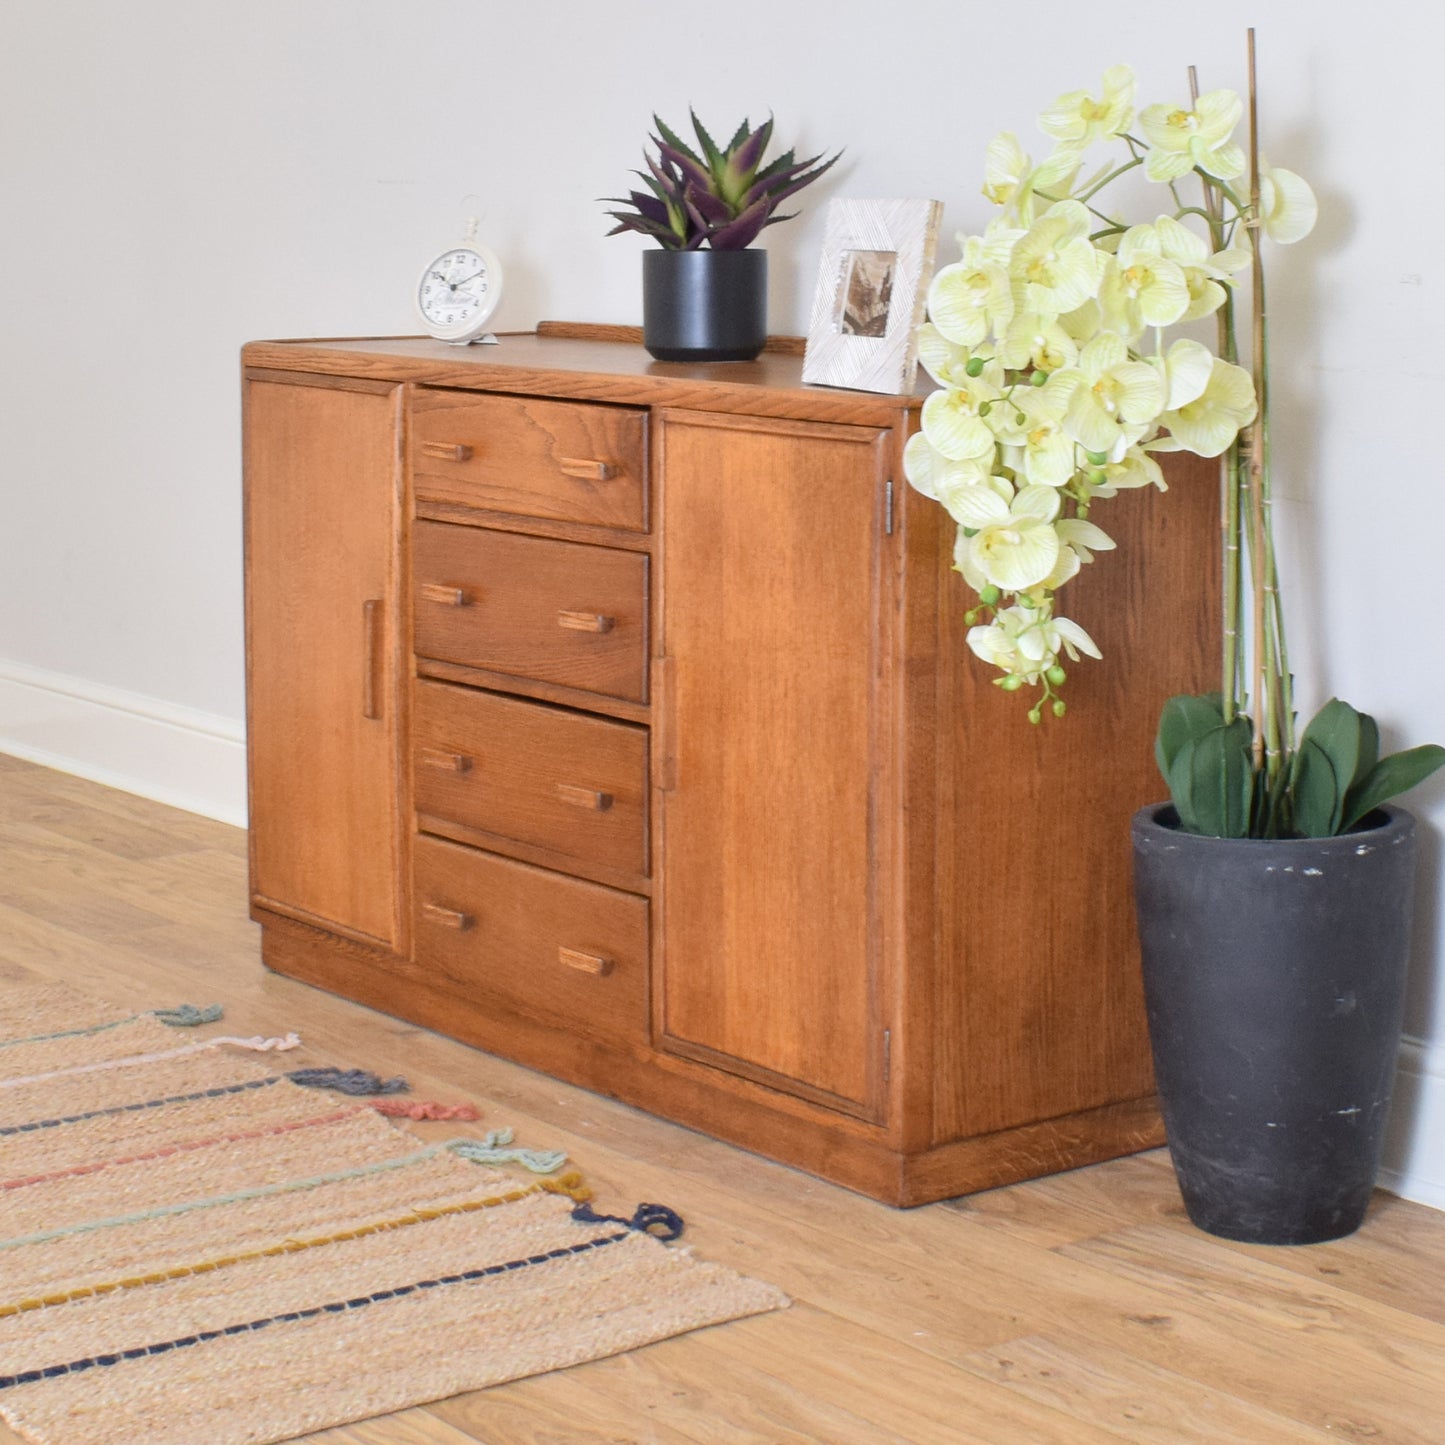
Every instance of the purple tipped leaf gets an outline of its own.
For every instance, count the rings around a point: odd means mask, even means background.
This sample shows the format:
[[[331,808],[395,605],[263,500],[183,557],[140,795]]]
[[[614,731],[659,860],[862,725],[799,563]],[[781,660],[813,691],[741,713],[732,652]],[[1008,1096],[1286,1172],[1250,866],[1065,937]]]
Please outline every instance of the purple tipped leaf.
[[[770,208],[765,202],[759,202],[742,213],[731,223],[714,231],[710,239],[711,247],[716,250],[740,250],[746,248],[758,235],[766,222]]]
[[[695,131],[701,144],[708,168],[715,176],[726,166],[726,159],[700,121],[695,112],[690,109],[690,116]]]
[[[731,164],[741,176],[751,185],[770,139],[774,122],[770,116],[768,121],[751,133],[739,144],[736,139],[730,149]]]
[[[709,192],[690,185],[685,193],[685,200],[691,206],[711,225],[724,224],[734,219],[736,212],[725,200]]]
[[[675,169],[681,181],[694,184],[705,188],[711,188],[712,178],[708,170],[689,155],[679,152],[665,142],[657,141],[659,155],[665,163]]]

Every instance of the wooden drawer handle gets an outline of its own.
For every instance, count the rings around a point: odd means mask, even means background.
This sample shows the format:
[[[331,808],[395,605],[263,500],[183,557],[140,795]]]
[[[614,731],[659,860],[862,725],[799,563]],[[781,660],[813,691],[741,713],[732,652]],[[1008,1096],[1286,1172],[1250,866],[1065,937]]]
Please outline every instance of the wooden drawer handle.
[[[584,480],[606,481],[618,475],[619,470],[616,465],[602,460],[563,457],[558,459],[559,470],[565,475]]]
[[[558,783],[555,788],[559,798],[570,805],[590,811],[603,812],[610,808],[614,800],[612,794],[568,784]]]
[[[465,931],[471,928],[475,921],[471,914],[430,902],[424,902],[421,909],[422,915],[428,922],[457,931]]]
[[[438,749],[424,748],[420,754],[420,760],[424,765],[444,771],[460,774],[468,772],[472,765],[472,759],[467,755],[446,752]]]
[[[426,583],[420,586],[419,595],[425,600],[453,607],[462,607],[469,604],[470,599],[466,591],[462,588],[446,584]]]
[[[569,630],[599,634],[608,633],[615,625],[615,619],[611,616],[580,611],[560,610],[557,617],[559,627]]]
[[[421,444],[420,451],[424,456],[440,460],[462,462],[471,459],[473,455],[473,449],[469,444],[428,441]]]
[[[569,967],[597,976],[604,976],[610,973],[614,966],[613,959],[561,946],[558,951],[559,962]]]

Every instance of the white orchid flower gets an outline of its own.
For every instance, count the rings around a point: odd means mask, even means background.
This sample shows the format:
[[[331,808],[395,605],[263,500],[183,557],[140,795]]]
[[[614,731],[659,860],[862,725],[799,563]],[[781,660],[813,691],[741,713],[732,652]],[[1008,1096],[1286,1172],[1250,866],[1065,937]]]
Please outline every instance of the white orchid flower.
[[[1008,674],[1020,677],[1026,682],[1034,683],[1058,661],[1061,652],[1076,661],[1080,651],[1098,659],[1101,653],[1087,632],[1069,619],[1052,617],[1048,604],[1031,609],[1012,607],[999,611],[991,624],[971,628],[966,641],[976,655]]]
[[[931,322],[925,322],[919,328],[917,334],[917,353],[919,362],[935,382],[942,386],[967,383],[967,367],[973,356],[973,349],[950,340]]]
[[[1165,397],[1163,405],[1166,410],[1176,410],[1194,401],[1204,393],[1212,374],[1215,360],[1213,353],[1201,343],[1186,337],[1174,342],[1163,356],[1156,360],[1165,381]]]
[[[928,295],[928,315],[943,339],[963,347],[974,348],[984,341],[993,327],[1006,325],[1013,307],[1006,252],[1002,257],[986,238],[972,237],[965,242],[963,259],[943,268],[934,276]]]
[[[928,396],[923,405],[921,417],[922,431],[937,452],[950,461],[969,461],[991,456],[996,446],[995,436],[981,413],[981,408],[992,405],[1002,393],[995,380],[1002,381],[1001,369],[992,364],[977,378],[968,377]]]
[[[971,564],[988,582],[1006,592],[1023,592],[1046,579],[1057,563],[1061,542],[1053,524],[1060,507],[1060,495],[1052,487],[1029,485],[1022,488],[1010,503],[989,488],[977,487],[956,498],[955,520],[975,533],[967,542],[966,553]]]
[[[1128,338],[1138,337],[1147,327],[1166,327],[1178,321],[1189,307],[1190,295],[1183,268],[1163,255],[1161,242],[1153,225],[1132,226],[1122,237],[1117,255],[1106,263],[1098,296],[1105,325]]]
[[[1291,244],[1302,239],[1311,232],[1316,222],[1318,211],[1317,201],[1310,186],[1294,172],[1270,166],[1262,153],[1259,162],[1260,220],[1266,234],[1278,244]]]
[[[1244,150],[1231,138],[1243,112],[1241,97],[1229,90],[1215,90],[1199,97],[1192,110],[1161,104],[1147,107],[1139,114],[1139,123],[1152,149],[1146,159],[1145,172],[1151,181],[1165,182],[1178,179],[1197,166],[1207,174],[1226,181],[1245,173]]]
[[[1257,411],[1257,402],[1252,379],[1248,371],[1214,357],[1209,380],[1203,392],[1195,399],[1181,406],[1165,411],[1158,421],[1169,430],[1170,438],[1154,443],[1152,449],[1158,451],[1183,449],[1205,457],[1220,456],[1235,439],[1241,429],[1253,421]]]
[[[1086,208],[1076,202],[1064,201],[1051,206],[1014,246],[1008,272],[1016,287],[1022,287],[1024,308],[1038,314],[1056,318],[1081,307],[1097,294],[1104,258],[1089,241],[1089,217]]]
[[[1067,373],[1057,373],[1044,386],[1017,389],[1008,403],[999,409],[1009,413],[1009,421],[1016,423],[1009,432],[1000,437],[1017,448],[1016,467],[1029,484],[1062,488],[1076,471],[1076,445],[1064,428],[1063,421],[1076,380],[1070,380]],[[1018,415],[1025,419],[1017,423]]]
[[[1124,339],[1107,331],[1083,346],[1076,371],[1080,382],[1073,388],[1064,428],[1086,451],[1107,454],[1112,460],[1140,438],[1165,408],[1166,394],[1164,381],[1158,369],[1148,363],[1130,360]]]
[[[1080,166],[1080,156],[1075,148],[1062,147],[1051,157],[1036,167],[1013,133],[1004,131],[991,140],[986,150],[984,196],[993,203],[1006,209],[1026,227],[1034,221],[1036,212],[1035,197],[1038,191],[1046,192],[1046,204],[1069,194]]]
[[[1119,461],[1106,463],[1101,469],[1106,480],[1090,488],[1094,496],[1108,497],[1117,491],[1153,486],[1160,491],[1168,491],[1168,486],[1159,463],[1141,446],[1132,446]]]
[[[1021,311],[1015,313],[1003,335],[999,349],[999,358],[1007,368],[1021,370],[1030,368],[1050,373],[1075,365],[1078,354],[1078,344],[1058,320],[1032,311]]]
[[[1055,139],[1080,151],[1096,140],[1125,133],[1134,120],[1135,75],[1129,66],[1121,64],[1110,68],[1104,73],[1101,97],[1096,100],[1085,90],[1069,92],[1059,98],[1038,118],[1041,129]]]
[[[1212,314],[1225,302],[1226,294],[1223,283],[1232,275],[1250,265],[1250,253],[1246,249],[1234,248],[1212,253],[1207,241],[1174,217],[1162,215],[1152,225],[1163,255],[1181,266],[1189,293],[1189,304],[1179,320],[1187,322]]]

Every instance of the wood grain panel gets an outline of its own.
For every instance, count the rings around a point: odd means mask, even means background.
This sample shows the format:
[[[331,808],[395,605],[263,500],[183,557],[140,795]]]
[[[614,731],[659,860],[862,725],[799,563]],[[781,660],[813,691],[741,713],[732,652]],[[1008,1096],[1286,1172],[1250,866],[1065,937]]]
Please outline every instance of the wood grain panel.
[[[389,944],[399,937],[398,703],[396,588],[400,477],[398,388],[362,390],[251,380],[246,388],[246,578],[252,890],[258,896]]]
[[[561,856],[610,865],[642,876],[648,872],[647,827],[647,731],[643,727],[420,679],[414,689],[413,730],[414,792],[418,815],[446,819],[478,830],[547,848]]]
[[[636,702],[646,702],[647,597],[648,557],[632,552],[419,520],[414,526],[412,582],[415,649],[423,657],[556,683]]]
[[[882,1056],[873,842],[877,573],[881,531],[883,434],[867,430],[725,422],[668,412],[661,421],[665,477],[661,531],[666,576],[661,639],[674,694],[662,703],[672,737],[662,816],[661,1030],[668,1048],[704,1050],[711,1061],[762,1071],[779,1087],[803,1086],[869,1113],[877,1108]]]
[[[414,494],[418,499],[641,531],[646,529],[646,411],[598,405],[419,388],[413,400],[410,448]]]
[[[1119,543],[1071,582],[1059,605],[1094,637],[1105,657],[1068,665],[1067,717],[1030,727],[1020,697],[1001,692],[965,644],[965,589],[953,578],[939,591],[939,949],[934,994],[936,1143],[1149,1096],[1153,1092],[1132,896],[1129,820],[1136,809],[1166,793],[1153,761],[1153,736],[1161,703],[1172,693],[1218,686],[1217,496],[1215,464],[1181,453],[1165,461],[1171,490],[1128,492],[1095,508],[1094,519]],[[936,567],[946,576],[954,530],[941,518]]]

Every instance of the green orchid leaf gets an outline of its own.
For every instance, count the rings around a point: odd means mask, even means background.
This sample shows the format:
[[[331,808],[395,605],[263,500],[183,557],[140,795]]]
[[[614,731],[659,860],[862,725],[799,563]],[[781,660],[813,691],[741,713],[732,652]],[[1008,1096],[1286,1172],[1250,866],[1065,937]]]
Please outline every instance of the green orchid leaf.
[[[1200,831],[1212,836],[1235,838],[1249,836],[1254,787],[1254,774],[1251,752],[1252,729],[1247,719],[1238,717],[1232,724],[1213,728],[1197,740],[1193,753],[1194,797]]]
[[[1190,833],[1202,833],[1194,804],[1194,785],[1193,756],[1196,742],[1190,737],[1182,744],[1173,757],[1165,777],[1174,807],[1183,830]]]
[[[1436,744],[1426,744],[1388,756],[1376,763],[1360,784],[1351,789],[1345,801],[1340,832],[1347,832],[1375,808],[1414,787],[1445,764],[1445,749]]]
[[[1307,733],[1295,756],[1293,767],[1293,826],[1298,835],[1308,837],[1330,837],[1337,832],[1344,801],[1344,790],[1339,781],[1340,774],[1329,752]]]
[[[1361,735],[1359,754],[1355,772],[1349,783],[1349,788],[1353,789],[1361,784],[1378,762],[1380,742],[1378,726],[1375,719],[1369,714],[1360,713]]]
[[[1306,744],[1314,744],[1327,755],[1332,769],[1335,804],[1328,818],[1328,826],[1321,830],[1316,826],[1325,821],[1318,812],[1323,782],[1316,765],[1312,770],[1315,778],[1309,810],[1310,828],[1306,830],[1296,816],[1296,827],[1306,836],[1332,836],[1338,831],[1345,795],[1355,780],[1361,777],[1361,755],[1367,749],[1368,739],[1362,715],[1347,703],[1331,698],[1308,725],[1301,740],[1301,757]],[[1372,757],[1365,767],[1366,773],[1375,761]]]
[[[1156,762],[1166,782],[1171,782],[1174,760],[1187,741],[1223,724],[1222,699],[1219,693],[1198,696],[1178,695],[1167,700],[1161,712],[1155,747]]]

